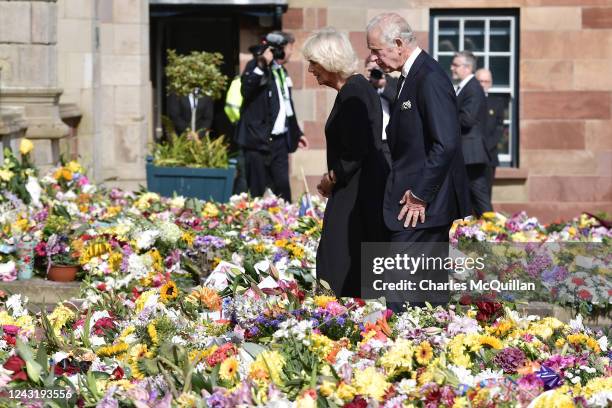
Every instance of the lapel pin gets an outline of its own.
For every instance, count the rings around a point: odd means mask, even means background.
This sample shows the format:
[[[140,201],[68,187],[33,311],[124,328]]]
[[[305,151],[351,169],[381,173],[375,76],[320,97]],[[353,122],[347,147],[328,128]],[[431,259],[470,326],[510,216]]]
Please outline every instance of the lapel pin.
[[[405,110],[413,108],[410,100],[406,100],[408,101],[403,102],[401,106],[401,110]]]

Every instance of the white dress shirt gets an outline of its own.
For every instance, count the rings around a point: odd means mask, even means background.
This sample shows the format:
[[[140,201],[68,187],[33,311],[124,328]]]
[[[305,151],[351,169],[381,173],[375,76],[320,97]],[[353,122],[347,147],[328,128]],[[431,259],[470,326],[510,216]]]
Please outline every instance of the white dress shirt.
[[[404,80],[400,88],[398,95],[400,94],[406,81],[405,80],[407,77],[410,70],[416,59],[421,52],[422,50],[417,46],[405,63],[401,71],[401,74],[404,78]]]
[[[377,91],[379,95],[379,98],[381,102],[383,118],[382,136],[382,140],[387,140],[386,129],[390,119],[390,106],[389,101],[385,98],[381,97],[384,90],[384,88],[379,88]]]
[[[292,82],[290,77],[286,74],[284,85],[286,97],[284,99],[281,86],[275,75],[273,73],[272,76],[276,85],[279,102],[279,111],[273,126],[272,133],[274,135],[278,135],[286,132],[288,129],[286,125],[286,118],[294,115],[291,105],[291,102],[289,96],[289,90],[292,86]],[[252,72],[258,75],[263,75],[264,73],[258,66]],[[282,66],[274,62],[273,62],[269,69],[275,69]]]
[[[460,82],[456,88],[456,95],[460,95],[459,94],[461,91],[466,85],[474,76],[474,74],[470,74],[469,76],[465,78]]]

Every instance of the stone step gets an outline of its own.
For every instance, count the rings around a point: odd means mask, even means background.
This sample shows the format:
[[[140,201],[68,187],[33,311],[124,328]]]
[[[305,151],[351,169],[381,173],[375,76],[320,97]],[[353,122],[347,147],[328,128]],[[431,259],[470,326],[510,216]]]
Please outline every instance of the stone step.
[[[81,282],[57,282],[39,278],[33,278],[28,280],[18,280],[10,282],[0,282],[0,290],[7,292],[9,295],[18,293],[26,296],[29,300],[28,305],[28,309],[33,312],[39,312],[44,305],[51,309],[59,302],[79,298]]]

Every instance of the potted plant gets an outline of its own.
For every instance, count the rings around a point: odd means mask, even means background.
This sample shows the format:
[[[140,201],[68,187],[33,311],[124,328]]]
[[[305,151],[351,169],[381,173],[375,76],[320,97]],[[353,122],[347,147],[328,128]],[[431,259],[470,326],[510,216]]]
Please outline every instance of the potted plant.
[[[49,280],[66,282],[75,280],[80,267],[79,260],[79,255],[72,245],[72,238],[75,233],[71,217],[64,207],[57,205],[51,208],[43,229],[43,241],[36,246],[35,251],[38,256],[46,260],[46,276]]]
[[[75,280],[79,267],[79,261],[70,247],[70,237],[67,235],[61,235],[53,234],[48,238],[46,250],[48,264],[47,265],[47,278],[52,281],[67,282]]]
[[[207,131],[201,137],[195,126],[195,108],[191,110],[191,126],[181,135],[176,134],[171,123],[167,118],[163,118],[168,137],[166,141],[153,145],[152,156],[148,157],[146,166],[147,180],[147,188],[164,196],[171,196],[176,193],[183,196],[223,202],[227,201],[231,195],[235,173],[235,166],[229,161],[227,145],[223,136],[213,140]],[[168,64],[166,68],[166,74],[168,81],[168,92],[181,96],[194,95],[195,99],[202,95],[207,95],[214,99],[220,98],[227,83],[227,78],[218,70],[224,58],[218,53],[194,52],[188,55],[177,55],[174,50],[168,50]]]

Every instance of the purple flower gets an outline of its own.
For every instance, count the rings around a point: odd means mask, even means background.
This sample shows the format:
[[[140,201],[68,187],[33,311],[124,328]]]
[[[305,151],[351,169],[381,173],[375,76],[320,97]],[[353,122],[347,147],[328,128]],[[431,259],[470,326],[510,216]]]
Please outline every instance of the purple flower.
[[[222,389],[216,389],[210,396],[206,398],[207,406],[214,408],[228,408],[232,407],[231,401],[224,395]]]
[[[505,373],[509,374],[513,374],[517,372],[517,369],[523,365],[526,357],[523,351],[517,348],[510,347],[504,349],[496,355],[493,361],[500,367],[502,368]]]
[[[531,389],[536,388],[540,388],[544,385],[541,379],[534,373],[530,373],[518,379],[518,385],[522,388],[526,388]]]
[[[528,263],[527,268],[527,273],[533,278],[537,278],[541,273],[545,269],[551,266],[552,262],[551,258],[546,254],[542,255],[539,255],[534,258]]]

